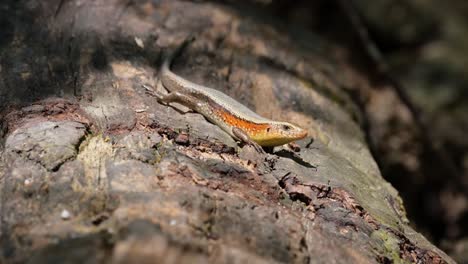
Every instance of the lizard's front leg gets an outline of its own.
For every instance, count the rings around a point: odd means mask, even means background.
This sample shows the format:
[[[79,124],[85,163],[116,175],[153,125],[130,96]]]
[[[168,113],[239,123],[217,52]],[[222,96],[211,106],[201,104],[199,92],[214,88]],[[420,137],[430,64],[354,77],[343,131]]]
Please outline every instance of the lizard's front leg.
[[[232,133],[240,140],[245,143],[252,146],[256,149],[257,152],[261,153],[265,153],[265,152],[261,146],[250,138],[250,136],[243,130],[239,128],[235,127],[232,128]]]

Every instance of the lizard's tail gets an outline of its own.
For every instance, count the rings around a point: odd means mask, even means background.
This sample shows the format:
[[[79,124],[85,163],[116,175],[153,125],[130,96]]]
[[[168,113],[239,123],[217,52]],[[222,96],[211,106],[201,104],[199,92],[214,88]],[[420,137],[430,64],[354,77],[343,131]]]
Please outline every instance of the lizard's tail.
[[[187,47],[189,45],[195,40],[195,36],[189,36],[172,52],[164,54],[163,57],[164,57],[162,66],[161,67],[161,72],[166,72],[170,71],[170,69],[171,65],[174,60],[175,59],[182,54],[182,53]]]

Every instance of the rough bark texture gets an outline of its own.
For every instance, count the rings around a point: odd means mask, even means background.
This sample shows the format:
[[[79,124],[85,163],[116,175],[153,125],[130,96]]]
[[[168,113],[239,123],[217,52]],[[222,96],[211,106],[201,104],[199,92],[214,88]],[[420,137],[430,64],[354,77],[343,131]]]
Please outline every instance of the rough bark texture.
[[[0,38],[0,90],[3,109],[2,131],[0,248],[3,262],[67,263],[247,263],[388,263],[393,262],[454,263],[451,259],[410,227],[398,192],[383,179],[370,153],[359,123],[361,114],[341,85],[351,70],[340,58],[339,50],[311,32],[299,28],[287,29],[255,5],[237,6],[210,2],[162,1],[48,1],[29,0],[0,3],[4,31]],[[248,146],[240,147],[228,135],[196,113],[184,113],[159,104],[145,93],[142,84],[154,85],[162,51],[170,50],[190,35],[196,35],[196,42],[174,63],[176,72],[197,83],[218,88],[267,117],[290,121],[308,129],[315,140],[307,139],[298,142],[301,148],[299,152],[284,148],[269,154],[259,154]]]

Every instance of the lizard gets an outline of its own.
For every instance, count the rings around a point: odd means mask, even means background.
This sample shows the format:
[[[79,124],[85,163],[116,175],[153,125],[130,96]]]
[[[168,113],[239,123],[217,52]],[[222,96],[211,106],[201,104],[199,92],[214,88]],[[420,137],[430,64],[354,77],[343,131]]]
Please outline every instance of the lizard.
[[[288,122],[276,121],[262,117],[239,102],[218,90],[194,83],[185,79],[171,71],[171,66],[174,59],[181,54],[188,44],[195,40],[192,38],[186,40],[173,52],[164,58],[162,65],[158,74],[157,85],[166,89],[169,93],[163,94],[143,85],[160,103],[167,104],[174,102],[181,104],[202,115],[211,122],[218,126],[226,132],[233,138],[255,147],[257,151],[263,151],[261,147],[271,147],[283,145],[304,138],[308,134],[306,130]]]

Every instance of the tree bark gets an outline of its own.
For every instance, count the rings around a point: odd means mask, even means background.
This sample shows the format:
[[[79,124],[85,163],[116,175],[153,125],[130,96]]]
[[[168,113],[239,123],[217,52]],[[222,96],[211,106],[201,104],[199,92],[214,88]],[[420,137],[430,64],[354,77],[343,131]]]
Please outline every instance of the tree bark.
[[[290,31],[257,4],[174,1],[125,1],[119,0],[77,1],[27,1],[3,1],[0,43],[0,89],[2,110],[1,211],[1,256],[4,262],[61,263],[319,263],[454,263],[451,259],[409,226],[402,202],[396,190],[383,179],[369,150],[359,122],[362,114],[342,86],[350,66],[340,61],[339,50],[314,33],[298,27]],[[172,49],[186,38],[194,35],[196,40],[175,63],[174,71],[194,82],[219,89],[268,118],[290,121],[308,129],[311,136],[298,142],[300,152],[284,147],[261,155],[249,146],[241,146],[220,129],[198,114],[160,104],[146,94],[142,85],[154,85],[162,52]]]

